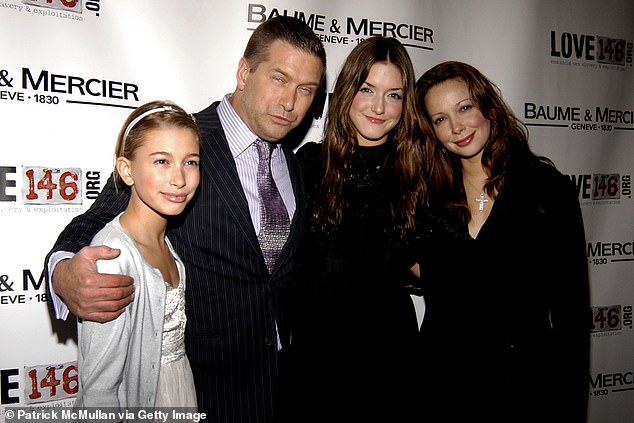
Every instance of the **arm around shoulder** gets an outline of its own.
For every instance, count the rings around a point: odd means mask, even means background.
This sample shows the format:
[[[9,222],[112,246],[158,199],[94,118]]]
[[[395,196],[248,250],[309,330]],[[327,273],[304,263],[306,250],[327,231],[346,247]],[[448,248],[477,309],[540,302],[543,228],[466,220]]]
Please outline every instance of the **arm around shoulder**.
[[[51,284],[56,294],[63,298],[66,305],[75,315],[86,320],[92,320],[100,322],[109,321],[119,316],[133,299],[134,289],[132,278],[128,275],[99,273],[96,264],[97,260],[108,260],[116,258],[119,254],[119,250],[104,246],[83,247],[76,255],[58,263],[51,277]]]

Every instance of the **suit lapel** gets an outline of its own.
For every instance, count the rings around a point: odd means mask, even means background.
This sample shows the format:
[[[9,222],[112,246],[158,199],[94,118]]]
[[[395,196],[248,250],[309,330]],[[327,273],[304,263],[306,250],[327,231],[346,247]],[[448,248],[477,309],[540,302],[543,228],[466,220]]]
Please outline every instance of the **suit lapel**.
[[[244,237],[251,246],[258,251],[264,261],[250,215],[247,201],[236,169],[235,162],[230,150],[216,110],[218,103],[214,103],[210,108],[200,113],[196,117],[203,138],[201,148],[202,165],[201,171],[207,173],[210,182],[231,215],[242,232]]]

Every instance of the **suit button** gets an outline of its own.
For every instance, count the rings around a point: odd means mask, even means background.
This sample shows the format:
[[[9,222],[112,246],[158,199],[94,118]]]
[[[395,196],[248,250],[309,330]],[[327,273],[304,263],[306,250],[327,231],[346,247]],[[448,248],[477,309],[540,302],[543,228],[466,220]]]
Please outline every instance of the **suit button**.
[[[265,338],[264,343],[265,341],[265,345],[270,346],[272,345],[272,342],[270,338]]]

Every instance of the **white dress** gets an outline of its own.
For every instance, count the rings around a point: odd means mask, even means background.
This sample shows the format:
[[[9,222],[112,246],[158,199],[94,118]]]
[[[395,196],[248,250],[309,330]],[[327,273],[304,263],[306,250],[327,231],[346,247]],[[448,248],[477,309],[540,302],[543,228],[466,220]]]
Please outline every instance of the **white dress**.
[[[165,307],[165,318],[162,342],[161,362],[155,407],[164,407],[175,408],[185,407],[192,411],[196,411],[197,405],[193,377],[189,361],[185,353],[184,336],[186,323],[185,306],[185,289],[181,279],[181,283],[175,288],[166,283],[167,287]]]

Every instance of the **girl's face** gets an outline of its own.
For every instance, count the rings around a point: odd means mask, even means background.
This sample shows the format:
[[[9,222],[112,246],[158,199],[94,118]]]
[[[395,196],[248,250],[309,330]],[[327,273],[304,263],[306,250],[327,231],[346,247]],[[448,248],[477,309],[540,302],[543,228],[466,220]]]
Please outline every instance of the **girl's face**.
[[[396,65],[386,62],[377,62],[372,66],[366,79],[353,99],[349,112],[350,117],[357,133],[358,144],[362,146],[376,146],[387,142],[389,132],[397,125],[401,118],[402,113],[404,92],[403,81],[400,70]]]
[[[121,158],[117,159],[126,161],[123,171],[122,179],[134,188],[132,198],[138,200],[150,209],[163,216],[177,215],[182,212],[187,204],[192,198],[198,186],[200,178],[199,167],[199,143],[195,133],[190,129],[175,127],[169,127],[149,131],[144,137],[144,141],[136,150],[131,160]]]
[[[427,93],[424,99],[426,109],[431,121],[437,139],[447,150],[465,159],[480,156],[490,136],[490,121],[485,118],[472,98],[465,81],[458,79],[450,79],[432,87]]]

